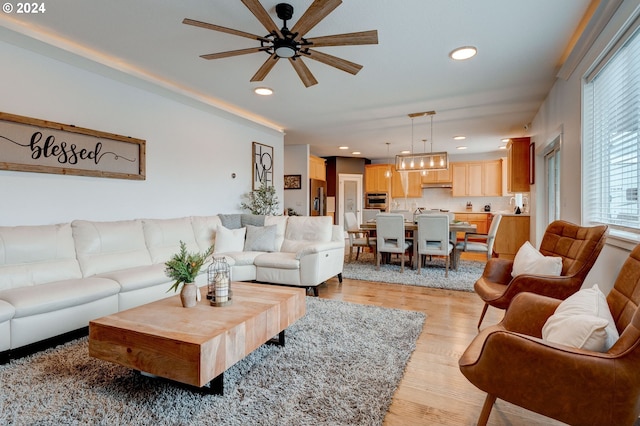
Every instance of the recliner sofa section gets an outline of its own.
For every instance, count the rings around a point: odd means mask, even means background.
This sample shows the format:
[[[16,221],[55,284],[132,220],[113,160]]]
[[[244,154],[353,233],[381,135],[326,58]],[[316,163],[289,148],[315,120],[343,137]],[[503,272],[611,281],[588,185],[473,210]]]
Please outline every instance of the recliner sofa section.
[[[164,263],[179,250],[180,241],[185,242],[188,251],[203,251],[216,241],[216,234],[220,226],[235,228],[255,226],[254,231],[270,227],[268,236],[276,235],[272,251],[240,250],[232,252],[214,252],[215,257],[224,256],[229,264],[233,281],[254,281],[273,284],[307,287],[317,295],[317,286],[336,275],[341,279],[344,256],[344,241],[340,227],[332,224],[331,217],[258,216],[238,215],[197,216],[169,219],[140,219],[105,222],[78,220],[63,224],[32,226],[0,227],[0,362],[6,362],[19,349],[86,328],[90,320],[174,295],[169,289],[171,281],[164,273]],[[207,284],[206,266],[195,281],[200,287]]]

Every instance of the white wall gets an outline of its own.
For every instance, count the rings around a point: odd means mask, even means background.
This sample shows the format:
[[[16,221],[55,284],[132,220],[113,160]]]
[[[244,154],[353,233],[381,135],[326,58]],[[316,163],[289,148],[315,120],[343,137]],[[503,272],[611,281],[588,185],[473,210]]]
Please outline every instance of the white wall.
[[[0,69],[0,111],[68,124],[146,140],[146,180],[142,181],[20,172],[0,171],[0,226],[43,224],[66,222],[74,219],[111,220],[145,217],[173,217],[238,212],[244,195],[251,190],[252,174],[251,161],[253,140],[274,147],[275,166],[274,177],[279,199],[283,200],[283,134],[186,98],[182,102],[141,89],[125,83],[129,78],[113,79],[106,76],[113,72],[98,73],[64,63],[30,50],[0,41],[0,55],[2,62]],[[149,83],[139,86],[149,88]]]
[[[299,215],[310,215],[309,192],[309,145],[287,145],[284,150],[284,174],[301,175],[301,189],[289,189],[284,192],[284,208],[291,208]]]
[[[568,80],[557,80],[532,123],[532,140],[536,142],[537,161],[536,170],[536,186],[534,191],[536,199],[536,206],[542,206],[544,196],[543,167],[540,155],[544,148],[562,131],[561,162],[561,202],[560,215],[562,219],[576,223],[582,223],[582,203],[581,173],[588,173],[588,170],[582,170],[580,160],[582,151],[581,134],[581,101],[582,79],[608,45],[638,7],[637,0],[625,0]],[[598,283],[605,294],[612,286],[622,265],[629,253],[628,249],[633,244],[625,244],[610,238],[594,267],[585,281],[584,287]],[[538,242],[546,226],[542,212],[538,209],[533,215],[536,228],[535,231]]]

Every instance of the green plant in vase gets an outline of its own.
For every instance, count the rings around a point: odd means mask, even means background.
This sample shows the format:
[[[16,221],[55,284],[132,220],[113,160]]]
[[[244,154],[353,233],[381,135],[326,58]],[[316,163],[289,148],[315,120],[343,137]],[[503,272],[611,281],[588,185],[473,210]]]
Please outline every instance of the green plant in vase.
[[[279,203],[274,186],[270,186],[263,182],[262,182],[261,186],[257,189],[246,194],[244,198],[248,198],[248,203],[242,202],[240,208],[248,210],[253,214],[258,215],[276,215],[278,211],[278,207]]]
[[[180,251],[172,256],[172,258],[165,263],[165,274],[175,281],[168,291],[172,290],[177,291],[181,284],[189,283],[193,283],[207,258],[213,253],[214,245],[210,246],[204,253],[193,253],[187,252],[186,245],[183,241],[180,241]]]

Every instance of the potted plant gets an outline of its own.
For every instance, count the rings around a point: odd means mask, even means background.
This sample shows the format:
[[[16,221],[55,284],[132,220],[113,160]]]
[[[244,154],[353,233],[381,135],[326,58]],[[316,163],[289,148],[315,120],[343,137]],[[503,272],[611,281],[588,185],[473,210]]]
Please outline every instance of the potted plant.
[[[258,215],[277,215],[279,202],[276,193],[275,187],[267,185],[264,181],[261,186],[257,189],[248,193],[244,196],[248,199],[248,203],[244,202],[241,203],[241,208],[248,210],[253,214]]]
[[[168,291],[174,290],[175,293],[182,284],[181,295],[182,303],[184,307],[190,307],[195,306],[200,297],[198,297],[200,294],[199,290],[195,284],[195,279],[207,258],[213,253],[214,245],[210,246],[209,249],[202,253],[191,253],[187,252],[186,245],[183,241],[180,241],[180,251],[172,256],[172,258],[165,263],[165,272],[167,276],[175,281]]]

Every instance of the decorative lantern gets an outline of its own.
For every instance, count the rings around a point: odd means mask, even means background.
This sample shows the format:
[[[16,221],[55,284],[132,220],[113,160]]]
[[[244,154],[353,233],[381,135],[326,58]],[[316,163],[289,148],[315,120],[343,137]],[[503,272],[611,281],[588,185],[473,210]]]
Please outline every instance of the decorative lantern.
[[[230,285],[231,279],[230,268],[225,257],[215,258],[208,269],[208,275],[207,298],[210,299],[210,304],[213,306],[226,306],[232,304],[232,294]]]

